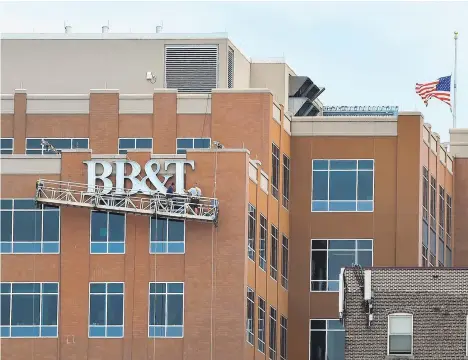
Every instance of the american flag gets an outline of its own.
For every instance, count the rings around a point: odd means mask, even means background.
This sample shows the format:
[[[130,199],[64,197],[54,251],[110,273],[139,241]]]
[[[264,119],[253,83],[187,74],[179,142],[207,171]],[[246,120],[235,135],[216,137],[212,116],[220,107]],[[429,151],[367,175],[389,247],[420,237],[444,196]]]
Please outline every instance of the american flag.
[[[451,106],[451,99],[450,95],[451,85],[451,76],[440,77],[438,80],[432,82],[419,84],[418,82],[416,85],[416,92],[421,98],[428,107],[428,99],[434,98],[438,99]]]

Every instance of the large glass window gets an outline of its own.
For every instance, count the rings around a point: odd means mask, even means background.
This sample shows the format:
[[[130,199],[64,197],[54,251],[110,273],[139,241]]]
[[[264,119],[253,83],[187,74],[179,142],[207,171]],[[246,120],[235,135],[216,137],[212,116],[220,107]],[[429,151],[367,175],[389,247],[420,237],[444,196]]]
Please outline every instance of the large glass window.
[[[445,249],[445,245],[443,239],[439,238],[438,245],[439,246],[438,253],[438,263],[439,267],[443,267],[444,265],[445,255],[444,253]]]
[[[278,199],[279,177],[280,166],[279,162],[280,152],[278,146],[276,146],[273,142],[272,147],[272,170],[271,183],[271,187],[272,195],[277,199]]]
[[[88,336],[101,338],[106,337],[123,337],[124,333],[124,283],[120,282],[92,282],[89,286],[89,323]]]
[[[270,275],[273,279],[277,280],[278,258],[278,229],[273,225],[271,225],[271,244],[270,265]]]
[[[258,297],[258,349],[260,352],[265,353],[265,344],[266,338],[265,334],[266,312],[266,303],[264,299],[260,297]]]
[[[445,264],[446,267],[451,267],[452,265],[452,252],[450,247],[448,246],[446,246],[446,250],[445,255],[446,255]]]
[[[270,306],[270,316],[269,337],[269,359],[272,360],[276,360],[277,356],[277,311],[274,307]]]
[[[261,213],[260,215],[260,229],[259,250],[259,264],[260,268],[264,271],[266,271],[266,264],[267,244],[267,239],[268,235],[267,228],[267,220]]]
[[[281,316],[280,321],[280,360],[286,360],[287,358],[287,326],[288,320],[285,316]]]
[[[178,338],[183,337],[184,317],[184,283],[180,282],[150,282],[149,330],[149,337],[173,337]]]
[[[0,138],[0,154],[13,154],[13,150],[14,148],[13,143],[14,145],[14,139],[12,138]]]
[[[430,251],[429,264],[431,266],[435,266],[437,265],[436,260],[436,256],[437,248],[436,250],[437,242],[437,238],[435,230],[436,229],[430,228],[430,233],[429,231],[430,237],[430,242],[429,253]]]
[[[428,263],[428,257],[429,237],[429,231],[428,224],[425,219],[422,222],[422,267],[426,267]]]
[[[127,150],[142,149],[148,149],[148,150],[152,151],[153,147],[153,139],[151,138],[119,138],[118,149],[119,154],[125,154],[129,151]]]
[[[331,319],[329,320],[310,320],[310,360],[344,360],[345,350],[345,330],[340,320]]]
[[[369,267],[373,265],[373,240],[349,240],[340,239],[338,240],[312,240],[311,251],[311,291],[339,291],[339,276],[342,267],[349,267],[358,264],[364,267]]]
[[[428,169],[425,167],[423,167],[423,192],[422,196],[423,200],[423,218],[427,220],[428,216],[428,210],[429,184],[429,180]]]
[[[247,297],[246,320],[246,337],[248,342],[252,345],[254,345],[254,325],[255,317],[254,319],[255,307],[255,293],[252,289],[248,288],[247,289]]]
[[[254,206],[250,204],[248,206],[248,256],[250,260],[255,261],[256,233],[256,210]]]
[[[0,206],[1,228],[1,254],[18,253],[59,253],[60,229],[60,209],[57,207],[41,205],[36,205],[34,199],[0,199]]]
[[[441,186],[439,184],[439,238],[443,240],[444,242],[445,232],[445,189]]]
[[[48,148],[43,144],[42,140],[44,140],[58,150],[75,149],[89,149],[89,138],[26,138],[26,154],[54,154],[54,151]]]
[[[176,140],[177,154],[185,154],[187,149],[199,149],[210,148],[211,146],[211,139],[209,138],[177,138]]]
[[[351,212],[372,212],[374,209],[374,160],[313,160],[312,199],[312,211]]]
[[[58,309],[59,283],[41,283],[37,282],[33,283],[19,282],[1,282],[1,337],[58,337]]]
[[[447,239],[446,241],[449,246],[451,246],[452,225],[452,200],[451,196],[447,194],[446,199],[446,229]]]
[[[125,228],[126,218],[124,214],[120,214],[108,212],[92,211],[91,214],[91,254],[125,254]]]
[[[289,209],[290,187],[290,158],[284,154],[283,155],[283,199],[282,203],[285,208]]]
[[[289,240],[283,233],[282,240],[282,257],[281,278],[281,282],[282,286],[286,289],[288,289],[288,273],[289,247]]]
[[[150,220],[150,253],[161,253],[180,254],[185,252],[185,222],[182,220],[177,220],[156,218],[152,217]]]
[[[413,328],[413,318],[411,314],[390,314],[388,317],[388,355],[412,355]]]
[[[437,202],[436,195],[436,182],[435,178],[431,176],[430,185],[430,217],[431,215],[430,224],[431,228],[435,229],[436,225],[436,200]]]

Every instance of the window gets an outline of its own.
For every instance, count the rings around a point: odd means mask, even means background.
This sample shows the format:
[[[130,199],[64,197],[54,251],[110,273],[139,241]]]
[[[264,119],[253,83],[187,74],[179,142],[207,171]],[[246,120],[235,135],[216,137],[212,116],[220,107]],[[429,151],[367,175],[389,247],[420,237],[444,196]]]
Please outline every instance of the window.
[[[423,227],[422,232],[422,266],[425,267],[427,266],[428,254],[428,248],[429,238],[428,240],[429,234],[428,223],[423,218],[422,227]]]
[[[0,199],[1,235],[1,254],[15,253],[19,254],[23,253],[59,253],[60,229],[60,210],[58,207],[39,205],[37,208],[34,199]]]
[[[126,154],[128,150],[137,149],[147,149],[151,151],[152,151],[153,147],[153,139],[151,138],[119,138],[118,150],[119,154]]]
[[[32,283],[20,282],[1,282],[1,337],[17,337],[21,338],[32,337],[58,337],[58,299],[59,293],[58,289],[59,283],[45,283],[36,282]]]
[[[13,154],[13,150],[14,148],[13,143],[14,145],[14,139],[12,138],[1,138],[0,141],[0,154]]]
[[[273,142],[272,147],[272,170],[271,187],[272,195],[277,199],[278,199],[279,177],[279,149]]]
[[[263,353],[265,353],[265,331],[266,311],[266,303],[264,299],[260,297],[258,297],[258,350]]]
[[[255,262],[255,255],[256,229],[256,211],[255,207],[250,204],[248,206],[248,255],[249,259]]]
[[[46,141],[56,149],[58,150],[73,149],[89,149],[89,138],[26,138],[26,154],[40,154],[38,155],[47,154],[54,154],[54,151],[46,149],[46,147],[42,145],[42,140]]]
[[[260,268],[264,271],[266,271],[266,264],[267,244],[267,239],[268,235],[267,228],[267,220],[261,213],[260,215],[260,229],[259,250],[259,264]]]
[[[342,267],[351,266],[358,264],[364,267],[369,267],[373,265],[373,240],[343,240],[312,240],[311,255],[311,291],[339,291],[339,275]]]
[[[184,315],[184,283],[180,282],[150,282],[149,331],[149,337],[155,337],[178,338],[183,337]]]
[[[277,280],[278,256],[278,229],[273,225],[271,225],[271,245],[270,266],[270,275],[273,279]]]
[[[123,337],[124,331],[124,283],[120,282],[110,283],[97,282],[89,284],[89,323],[88,336],[101,338],[108,337]]]
[[[280,360],[286,360],[287,358],[287,323],[288,319],[283,316],[281,316],[280,321]]]
[[[252,289],[248,288],[247,289],[247,308],[246,329],[247,341],[252,345],[254,345],[254,318],[255,306],[254,302],[255,298],[255,293]]]
[[[164,253],[179,254],[185,252],[185,222],[180,220],[164,219],[151,217],[150,222],[150,253]]]
[[[445,245],[443,239],[439,238],[439,242],[438,243],[439,247],[438,252],[438,263],[439,267],[443,267],[444,265],[445,254],[444,256]]]
[[[269,359],[272,360],[276,360],[277,342],[277,310],[271,306],[270,307],[270,317],[269,338]]]
[[[446,243],[451,244],[452,224],[452,200],[451,196],[447,194],[446,201],[446,230],[447,238]]]
[[[288,257],[289,253],[288,250],[289,240],[283,233],[282,238],[282,257],[281,278],[281,282],[282,286],[286,289],[288,289]]]
[[[445,263],[446,267],[451,267],[452,265],[452,252],[449,246],[446,246],[446,253],[445,251],[446,256]]]
[[[312,211],[316,211],[325,212],[329,211],[346,212],[372,212],[374,209],[374,160],[313,160],[313,166]]]
[[[390,314],[388,317],[388,355],[412,355],[412,345],[413,323],[413,318],[411,314]]]
[[[124,214],[120,214],[108,212],[92,211],[91,214],[91,254],[125,254],[125,228],[126,218]]]
[[[430,216],[431,214],[430,226],[435,229],[436,225],[435,226],[436,208],[436,182],[435,178],[431,176],[431,183],[430,202]]]
[[[176,140],[177,154],[185,154],[187,149],[196,149],[211,148],[211,139],[209,138],[177,138]]]
[[[310,320],[310,360],[339,359],[344,359],[345,351],[345,330],[340,320]]]
[[[289,209],[289,205],[290,185],[290,158],[284,154],[283,155],[283,206],[287,209]]]
[[[441,238],[443,242],[444,241],[445,231],[444,229],[445,225],[445,191],[443,187],[439,185],[439,238]]]
[[[430,230],[430,246],[429,248],[430,252],[429,265],[432,266],[436,266],[436,254],[437,238],[435,230],[432,227]]]
[[[423,192],[422,196],[423,200],[423,219],[427,220],[428,216],[428,194],[429,186],[428,173],[428,169],[425,167],[423,167]]]
[[[230,47],[228,47],[228,88],[233,88],[234,82],[234,50]]]

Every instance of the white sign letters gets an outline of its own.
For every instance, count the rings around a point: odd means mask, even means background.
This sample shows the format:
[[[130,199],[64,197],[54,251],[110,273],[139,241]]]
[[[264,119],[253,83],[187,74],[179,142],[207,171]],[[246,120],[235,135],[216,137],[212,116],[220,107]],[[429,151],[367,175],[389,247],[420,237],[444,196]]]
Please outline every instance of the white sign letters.
[[[141,167],[136,161],[122,160],[114,160],[115,166],[115,175],[116,181],[115,188],[115,194],[122,195],[126,193],[133,194],[140,192],[147,194],[153,194],[157,192],[166,193],[167,190],[165,184],[173,175],[164,175],[164,179],[162,182],[157,176],[161,168],[160,164],[158,160],[151,160],[146,163],[144,168],[145,176],[140,176]],[[109,161],[93,161],[84,161],[88,168],[88,192],[95,192],[96,180],[98,179],[103,182],[103,187],[102,194],[107,194],[111,192],[113,188],[112,180],[108,178],[112,174],[113,166]],[[166,160],[164,166],[164,171],[168,170],[169,165],[175,164],[176,186],[175,192],[180,193],[184,193],[185,165],[189,165],[194,171],[194,161],[174,159],[175,160]],[[126,179],[130,180],[132,185],[131,189],[124,190],[124,184]],[[101,165],[103,170],[100,175],[95,174],[97,165]],[[127,164],[131,166],[130,173],[125,174],[125,168]],[[150,189],[147,182],[154,186],[155,190]]]

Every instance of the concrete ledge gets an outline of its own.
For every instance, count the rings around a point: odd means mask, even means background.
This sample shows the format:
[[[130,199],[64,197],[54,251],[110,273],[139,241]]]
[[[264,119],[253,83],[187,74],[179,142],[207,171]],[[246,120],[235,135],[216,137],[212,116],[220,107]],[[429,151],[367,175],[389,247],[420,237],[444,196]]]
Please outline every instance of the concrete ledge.
[[[61,174],[61,161],[60,156],[56,156],[52,155],[53,157],[45,155],[32,157],[31,155],[25,155],[29,157],[19,157],[12,155],[8,157],[1,155],[0,175],[15,175],[38,174]]]
[[[177,94],[178,93],[178,89],[162,88],[155,88],[153,91],[154,94],[158,94],[173,93]]]
[[[92,153],[92,149],[64,149],[60,151],[63,153]]]
[[[2,94],[0,100],[0,112],[4,114],[14,114],[14,95],[12,94]]]
[[[119,90],[117,89],[91,89],[90,92],[90,94],[94,94],[92,93],[99,94],[112,94],[119,93]]]
[[[272,94],[272,90],[265,88],[250,88],[242,89],[224,88],[219,88],[215,89],[212,89],[212,93],[267,93]]]
[[[186,159],[186,154],[151,154],[151,159]]]
[[[124,149],[128,152],[126,153],[145,153],[152,152],[153,149],[151,148],[142,148],[138,149]]]
[[[89,94],[29,94],[27,97],[27,106],[26,113],[29,114],[89,114]]]
[[[421,112],[417,111],[400,111],[399,113],[398,111],[398,116],[422,116],[420,117],[424,118],[424,116]]]
[[[62,155],[58,154],[47,154],[43,155],[33,154],[1,154],[0,157],[2,159],[60,159]]]
[[[249,155],[250,155],[250,151],[247,149],[234,149],[236,148],[228,149],[219,149],[213,148],[211,149],[186,149],[187,153],[197,153],[201,152],[214,153],[218,152],[225,153],[235,152],[240,153],[246,153]]]
[[[177,94],[177,114],[211,114],[211,105],[212,101],[211,98],[211,94]]]
[[[27,90],[25,89],[15,89],[15,94],[26,94],[27,92]]]
[[[153,94],[119,94],[119,114],[153,114]]]
[[[107,160],[110,159],[125,159],[127,158],[126,154],[91,154],[91,159]]]

